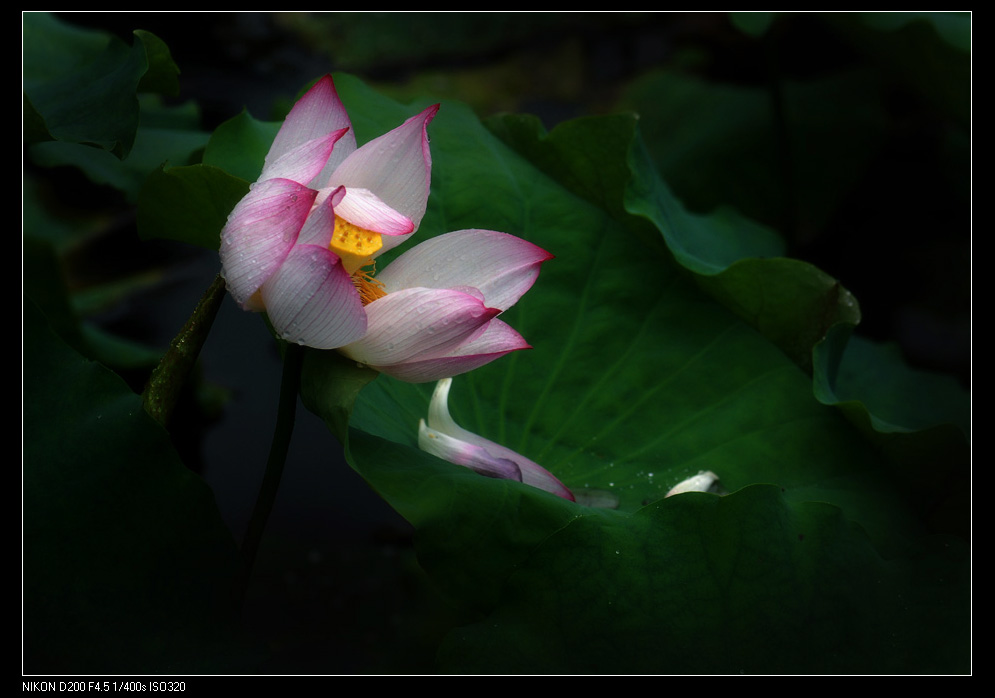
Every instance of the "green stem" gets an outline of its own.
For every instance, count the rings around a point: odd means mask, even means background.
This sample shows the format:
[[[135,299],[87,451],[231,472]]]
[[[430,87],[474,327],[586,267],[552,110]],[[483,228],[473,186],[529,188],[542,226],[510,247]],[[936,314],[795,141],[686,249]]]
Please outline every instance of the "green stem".
[[[285,463],[294,424],[300,381],[303,347],[289,342],[285,347],[282,380],[276,425],[264,476],[257,499],[241,548],[242,565],[239,583],[239,599],[244,599],[262,536],[275,501]]]
[[[184,385],[192,372],[225,295],[225,283],[219,274],[203,295],[194,311],[182,329],[171,342],[168,349],[151,375],[142,395],[144,408],[162,427],[167,427]]]

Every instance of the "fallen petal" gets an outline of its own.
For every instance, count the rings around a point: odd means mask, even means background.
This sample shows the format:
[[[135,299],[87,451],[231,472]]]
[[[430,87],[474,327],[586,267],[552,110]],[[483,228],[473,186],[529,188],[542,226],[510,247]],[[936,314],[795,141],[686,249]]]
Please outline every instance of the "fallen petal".
[[[713,489],[719,479],[717,475],[710,471],[703,471],[675,485],[665,496],[666,497],[688,492],[707,492]]]
[[[455,464],[467,467],[480,474],[490,477],[522,481],[522,471],[514,461],[501,458],[495,458],[482,447],[462,441],[428,427],[424,419],[419,421],[419,446],[422,450]]]
[[[521,482],[573,501],[574,497],[570,490],[548,471],[529,459],[510,449],[460,427],[452,418],[448,406],[448,397],[452,382],[451,377],[439,381],[433,393],[429,408],[428,427],[453,438],[460,442],[480,447],[493,458],[511,461],[517,464],[521,471]]]

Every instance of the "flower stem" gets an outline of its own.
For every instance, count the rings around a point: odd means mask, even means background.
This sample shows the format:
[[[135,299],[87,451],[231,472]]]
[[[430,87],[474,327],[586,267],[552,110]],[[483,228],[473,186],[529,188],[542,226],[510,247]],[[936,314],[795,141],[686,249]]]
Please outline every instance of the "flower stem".
[[[285,345],[283,369],[277,419],[265,472],[256,503],[241,546],[242,565],[238,591],[240,600],[244,599],[264,530],[275,501],[285,463],[294,424],[300,380],[303,352],[301,345],[289,343]]]
[[[171,342],[169,348],[152,373],[142,395],[145,411],[166,429],[168,425],[182,389],[191,373],[217,314],[225,294],[225,282],[218,274],[203,295],[194,311],[182,329]]]

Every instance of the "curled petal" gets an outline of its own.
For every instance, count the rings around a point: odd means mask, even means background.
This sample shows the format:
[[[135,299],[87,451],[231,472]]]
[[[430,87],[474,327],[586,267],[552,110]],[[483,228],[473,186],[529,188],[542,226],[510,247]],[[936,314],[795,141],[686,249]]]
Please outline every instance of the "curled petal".
[[[427,126],[438,110],[439,105],[434,105],[404,122],[401,126],[365,144],[346,158],[332,173],[328,186],[343,186],[373,191],[390,207],[410,219],[416,229],[425,213],[429,191],[431,168],[431,157],[428,143]]]
[[[419,445],[420,449],[455,464],[467,467],[482,475],[496,478],[522,481],[522,471],[515,462],[504,458],[495,458],[482,447],[457,439],[427,426],[425,420],[419,420]]]
[[[388,291],[417,286],[444,288],[471,286],[482,292],[489,306],[507,310],[535,283],[542,263],[552,258],[550,254],[538,246],[509,234],[495,231],[473,229],[451,232],[428,239],[403,253],[379,274],[378,278]]]
[[[483,332],[487,324],[499,311],[488,307],[471,295],[447,289],[412,288],[389,294],[369,304],[365,308],[368,320],[367,334],[360,340],[342,348],[342,353],[360,362],[374,367],[389,366],[444,356],[458,349],[460,345]]]
[[[327,75],[322,78],[300,98],[288,114],[267,154],[266,162],[268,166],[305,143],[345,129],[338,141],[332,158],[326,162],[325,172],[331,173],[335,166],[356,150],[355,138],[347,112],[337,94],[331,76]],[[306,183],[311,180],[296,180]],[[318,181],[327,180],[327,176]]]
[[[320,349],[333,349],[361,338],[366,330],[366,316],[350,275],[342,268],[338,258],[326,248],[310,245],[296,245],[282,265],[262,287],[262,296],[271,324],[285,340]]]
[[[314,206],[302,228],[298,237],[297,244],[308,244],[328,248],[331,241],[334,228],[335,207],[344,195],[344,189],[340,188],[329,193],[323,198],[320,192]]]
[[[420,383],[435,381],[468,372],[493,361],[512,351],[531,348],[515,330],[505,323],[495,318],[490,321],[484,331],[472,339],[462,344],[446,356],[402,363],[397,365],[382,365],[377,367],[378,370],[405,382]]]
[[[340,203],[336,205],[335,213],[354,225],[364,229],[383,234],[393,236],[410,234],[416,229],[412,220],[393,209],[372,192],[366,189],[350,187],[345,189],[345,194]]]
[[[469,445],[483,449],[492,460],[507,460],[516,463],[520,469],[522,482],[572,501],[574,497],[568,488],[548,471],[529,459],[510,449],[460,427],[451,416],[448,406],[448,397],[452,382],[451,377],[438,381],[430,403],[428,418],[428,428],[450,437],[460,443],[467,445],[463,447],[464,452],[469,452]],[[418,445],[425,450],[430,450],[421,445],[421,437]],[[443,459],[451,460],[442,454]]]
[[[280,266],[294,245],[317,193],[296,182],[283,179],[272,179],[254,184],[249,192],[233,209],[221,234],[220,256],[222,263],[222,272],[232,296],[243,307],[249,306],[251,297]]]
[[[259,181],[275,178],[283,178],[307,184],[317,180],[319,174],[323,169],[332,153],[336,142],[346,133],[346,129],[341,129],[305,142],[278,157],[273,159],[267,158],[262,172],[259,177]]]

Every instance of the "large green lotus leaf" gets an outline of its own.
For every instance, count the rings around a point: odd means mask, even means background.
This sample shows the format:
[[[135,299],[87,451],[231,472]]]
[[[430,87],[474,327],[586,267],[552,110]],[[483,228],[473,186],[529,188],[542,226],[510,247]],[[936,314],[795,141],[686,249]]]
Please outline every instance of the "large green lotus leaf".
[[[498,140],[461,106],[446,103],[431,126],[434,188],[419,238],[466,227],[490,227],[522,236],[554,253],[531,291],[503,317],[534,346],[455,379],[450,408],[461,425],[517,450],[547,467],[579,494],[608,490],[618,500],[618,510],[595,510],[513,482],[486,479],[417,450],[417,420],[425,416],[432,387],[376,378],[328,352],[309,352],[302,384],[304,400],[343,439],[350,462],[417,529],[419,560],[454,601],[479,614],[480,621],[453,635],[440,657],[450,671],[963,671],[967,651],[966,557],[956,543],[943,554],[913,547],[924,533],[899,495],[902,488],[865,438],[839,412],[813,398],[811,379],[770,341],[699,288],[656,236],[647,235],[643,219],[625,218],[622,201],[597,204],[626,185],[595,180],[619,169],[592,132],[571,131],[573,146],[538,142],[536,162],[576,164],[574,181],[563,184]],[[708,494],[662,499],[672,484],[705,469],[715,471],[730,494],[725,500]],[[351,112],[363,109],[361,86],[339,91]],[[348,431],[343,426],[358,391]]]
[[[619,217],[621,208],[652,223],[679,264],[692,271],[699,286],[762,333],[807,372],[813,373],[815,388],[827,404],[840,404],[823,388],[836,380],[852,328],[861,321],[857,299],[834,278],[805,261],[781,257],[782,246],[771,231],[725,208],[704,215],[688,211],[655,170],[634,129],[635,122],[623,117],[567,122],[545,136],[533,120],[509,117],[489,123],[490,128],[538,167],[578,195]],[[944,449],[959,456],[947,460],[964,465],[965,431],[931,428],[937,424],[963,424],[969,399],[964,390],[946,384],[939,400],[935,387],[939,380],[908,370],[895,352],[864,352],[861,379],[847,381],[848,412],[861,412],[860,421],[878,428],[893,422],[904,436],[889,443],[889,450],[918,454],[917,462],[935,468],[920,447],[924,428],[930,428],[931,454]],[[588,152],[597,152],[600,167],[592,168],[590,156],[572,160],[568,155],[578,142],[597,140]]]
[[[970,528],[970,418],[971,406],[968,394],[953,377],[910,369],[903,361],[897,345],[875,343],[851,334],[846,326],[834,327],[815,351],[814,392],[822,403],[837,406],[895,465],[896,476],[919,502],[923,512],[932,517],[934,526],[966,536]]]
[[[116,374],[74,352],[48,329],[45,319],[32,303],[24,304],[23,565],[24,671],[43,674],[144,673],[220,673],[246,670],[248,658],[260,655],[239,639],[235,583],[239,560],[234,541],[222,522],[211,493],[201,479],[182,465],[165,432],[146,415],[139,399]]]
[[[636,135],[636,120],[627,114],[608,118],[581,119],[559,125],[547,138],[535,118],[510,116],[490,120],[487,125],[507,143],[527,156],[535,165],[575,193],[620,218],[634,214],[650,220],[678,262],[696,274],[700,286],[763,333],[805,369],[811,369],[811,349],[835,323],[860,321],[856,301],[837,281],[808,263],[784,258],[785,246],[778,234],[725,206],[703,215],[689,211],[657,173],[648,151]],[[570,154],[581,140],[595,143],[588,147],[597,155],[578,162]]]
[[[451,633],[441,651],[448,669],[466,672],[575,673],[883,673],[968,671],[968,612],[965,594],[966,549],[937,546],[927,561],[885,561],[837,507],[817,502],[790,504],[775,486],[755,485],[723,498],[698,493],[660,501],[624,519],[610,512],[577,516],[537,545],[528,558],[509,572],[502,602],[482,620]],[[938,643],[934,635],[956,641]]]
[[[177,91],[177,69],[163,43],[148,32],[136,32],[134,44],[130,47],[113,35],[76,28],[63,23],[46,13],[28,12],[23,14],[23,76],[25,133],[29,143],[53,140],[100,147],[123,159],[131,152],[139,122],[140,106],[135,92],[152,90],[173,94]]]

